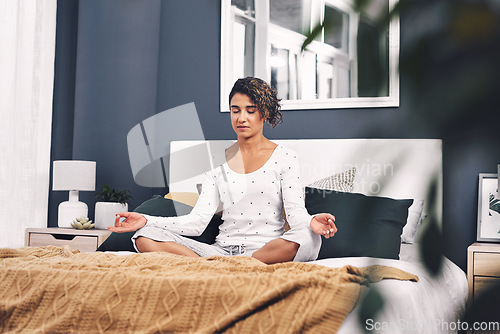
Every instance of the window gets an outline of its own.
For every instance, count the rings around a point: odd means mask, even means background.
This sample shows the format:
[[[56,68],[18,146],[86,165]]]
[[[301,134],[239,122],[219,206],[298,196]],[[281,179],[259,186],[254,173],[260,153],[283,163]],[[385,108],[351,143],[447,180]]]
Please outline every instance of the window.
[[[388,27],[380,30],[375,22],[376,16],[389,9],[389,3],[396,0],[379,0],[369,3],[366,10],[361,13],[354,11],[353,0],[263,0],[259,1],[247,0],[222,0],[221,81],[221,109],[227,111],[226,100],[233,83],[239,78],[246,76],[257,76],[269,82],[278,92],[279,97],[283,99],[283,109],[292,109],[298,106],[313,108],[332,107],[332,101],[342,101],[341,106],[361,107],[368,97],[372,102],[377,97],[384,103],[379,106],[399,104],[399,80],[396,70],[398,47],[393,54],[389,47],[391,41]],[[300,50],[307,35],[319,24],[326,25],[305,50]]]
[[[253,19],[245,15],[236,16],[233,25],[232,55],[234,75],[237,77],[254,76],[254,56],[255,34],[255,23]]]

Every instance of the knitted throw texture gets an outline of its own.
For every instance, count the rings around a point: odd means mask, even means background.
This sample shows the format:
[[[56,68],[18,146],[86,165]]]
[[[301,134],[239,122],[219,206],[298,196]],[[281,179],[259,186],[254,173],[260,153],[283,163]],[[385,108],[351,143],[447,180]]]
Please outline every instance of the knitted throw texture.
[[[335,333],[357,301],[362,284],[388,278],[417,281],[418,277],[395,268],[382,266],[330,268],[312,264],[291,262],[273,265],[266,265],[253,258],[240,256],[228,257],[191,258],[162,253],[147,253],[122,256],[104,253],[79,253],[66,247],[47,247],[0,249],[0,332],[51,333],[221,333]]]

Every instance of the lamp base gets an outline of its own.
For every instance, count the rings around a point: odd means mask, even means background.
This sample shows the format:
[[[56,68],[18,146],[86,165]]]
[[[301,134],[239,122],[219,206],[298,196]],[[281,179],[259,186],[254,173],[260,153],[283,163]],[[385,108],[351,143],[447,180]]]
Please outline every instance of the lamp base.
[[[77,218],[83,217],[87,217],[88,211],[88,207],[86,203],[78,201],[66,201],[59,204],[58,211],[58,227],[63,228],[71,228],[71,223]]]

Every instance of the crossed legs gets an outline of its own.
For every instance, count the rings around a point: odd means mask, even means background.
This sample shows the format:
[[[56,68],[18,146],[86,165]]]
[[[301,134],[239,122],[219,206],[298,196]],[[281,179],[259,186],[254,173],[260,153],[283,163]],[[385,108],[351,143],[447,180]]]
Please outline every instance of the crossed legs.
[[[167,252],[173,254],[186,256],[191,257],[198,257],[200,256],[187,247],[178,243],[171,241],[162,242],[153,240],[146,237],[138,237],[136,240],[136,247],[141,253],[146,252],[156,252],[154,251]]]
[[[253,253],[251,256],[267,264],[272,264],[276,263],[292,261],[294,258],[298,250],[300,245],[297,243],[280,238],[272,240],[264,245],[264,246]]]
[[[291,261],[293,260],[299,248],[299,244],[280,238],[272,240],[253,253],[252,257],[253,257],[267,264],[277,263]],[[187,247],[172,241],[162,242],[157,241],[144,237],[138,237],[136,240],[136,247],[141,252],[150,252],[159,251],[191,257],[198,257],[200,256]]]

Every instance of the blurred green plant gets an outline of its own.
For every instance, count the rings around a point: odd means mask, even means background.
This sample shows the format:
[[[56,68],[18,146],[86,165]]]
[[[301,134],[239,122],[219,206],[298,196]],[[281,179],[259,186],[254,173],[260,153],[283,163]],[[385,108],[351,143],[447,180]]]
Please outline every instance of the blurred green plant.
[[[402,27],[399,69],[402,80],[401,98],[416,130],[424,127],[432,133],[437,133],[443,137],[450,135],[456,137],[475,128],[492,133],[498,133],[500,124],[500,91],[500,0],[400,0],[388,15],[379,18],[378,22],[380,26],[386,25],[396,14],[401,18]],[[422,237],[421,244],[421,254],[428,270],[436,276],[442,263],[443,250],[441,233],[437,225],[435,215],[431,214],[430,221]],[[500,313],[500,285],[493,287],[476,299],[467,310],[466,321],[483,320],[497,320]],[[302,51],[324,30],[329,28],[330,22],[326,21],[319,24],[306,34],[306,39],[302,47]],[[354,0],[355,8],[359,13],[371,0]],[[498,201],[492,201],[493,210],[498,212],[500,205]],[[430,189],[428,203],[433,203],[432,199],[436,190]],[[362,308],[371,309],[370,305],[361,305]]]
[[[438,131],[458,131],[457,127],[470,126],[486,119],[497,119],[500,96],[497,91],[500,86],[500,67],[498,63],[500,56],[500,1],[496,0],[399,0],[390,13],[378,19],[379,27],[386,26],[395,15],[399,16],[406,26],[400,49],[400,72],[407,86],[402,93],[415,120],[427,128],[434,127]],[[306,39],[301,47],[303,51],[325,29],[332,25],[330,21],[323,21],[306,34]],[[371,0],[354,0],[355,9],[360,12]]]
[[[361,301],[359,310],[357,314],[358,321],[367,333],[371,321],[376,318],[378,314],[383,308],[385,303],[383,296],[379,292],[375,286],[370,285],[363,297],[362,301]]]
[[[500,86],[500,67],[497,62],[500,57],[500,3],[496,0],[400,0],[392,14],[407,18],[406,24],[410,25],[401,49],[400,62],[400,72],[405,78],[408,85],[405,90],[411,112],[421,125],[434,128],[443,135],[450,133],[459,134],[461,129],[467,129],[479,124],[483,125],[484,121],[497,119],[500,96],[497,91]]]

